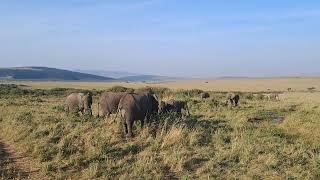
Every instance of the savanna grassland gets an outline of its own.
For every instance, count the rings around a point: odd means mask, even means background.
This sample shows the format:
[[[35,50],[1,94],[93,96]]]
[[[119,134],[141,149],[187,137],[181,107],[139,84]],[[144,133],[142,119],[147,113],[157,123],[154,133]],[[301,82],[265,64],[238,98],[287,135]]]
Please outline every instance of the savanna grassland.
[[[295,91],[305,91],[309,88],[315,87],[316,89],[320,89],[320,77],[292,77],[290,78],[238,78],[212,79],[208,79],[200,80],[200,79],[171,81],[165,82],[97,82],[61,81],[28,81],[18,82],[10,81],[6,82],[1,80],[0,83],[9,83],[24,84],[33,89],[38,89],[67,88],[87,89],[91,89],[104,90],[116,86],[121,86],[129,88],[142,88],[148,86],[163,88],[167,88],[176,90],[183,89],[189,90],[196,89],[194,88],[209,91],[230,91],[253,92],[260,92],[269,90],[274,91],[287,91],[288,87]]]
[[[274,83],[266,83],[262,87],[251,82],[238,82],[244,86],[232,90],[233,85],[224,89],[218,89],[212,88],[209,99],[201,99],[199,94],[202,90],[190,90],[195,88],[209,90],[208,86],[214,83],[211,81],[194,86],[190,85],[186,90],[177,90],[183,85],[178,85],[174,88],[170,89],[151,84],[151,89],[161,100],[175,99],[187,101],[191,115],[180,118],[174,113],[154,116],[150,125],[141,130],[139,122],[135,123],[134,132],[135,138],[127,139],[123,136],[120,119],[113,116],[105,119],[96,117],[65,115],[63,104],[65,98],[69,93],[90,90],[94,94],[93,114],[97,115],[97,100],[102,90],[121,91],[128,91],[128,88],[86,85],[63,88],[57,88],[57,83],[47,87],[21,82],[29,86],[13,85],[0,85],[0,138],[28,156],[33,160],[31,165],[40,169],[40,173],[52,179],[173,179],[178,178],[191,179],[320,179],[320,94],[317,90],[319,83],[316,79],[311,79],[312,82],[285,84],[281,81]],[[224,105],[225,99],[229,90],[239,91],[241,99],[238,107],[231,108]],[[18,172],[9,168],[2,167],[0,178],[17,177]],[[261,94],[268,90],[280,94],[280,101],[265,98]],[[279,117],[283,118],[283,122],[274,121]],[[293,91],[287,92],[287,87],[291,87]],[[311,86],[317,88],[308,91]],[[259,92],[254,94],[249,91]],[[133,88],[144,88],[141,86]]]

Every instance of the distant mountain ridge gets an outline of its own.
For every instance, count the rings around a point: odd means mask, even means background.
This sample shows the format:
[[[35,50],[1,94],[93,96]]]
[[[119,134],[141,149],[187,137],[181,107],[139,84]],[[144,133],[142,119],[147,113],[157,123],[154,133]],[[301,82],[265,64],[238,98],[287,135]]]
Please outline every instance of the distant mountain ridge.
[[[76,71],[77,72],[91,74],[101,76],[114,78],[116,79],[125,77],[130,76],[134,76],[141,75],[137,73],[133,73],[122,71],[118,71],[102,70],[85,70],[75,69],[72,71]]]
[[[0,68],[0,80],[28,80],[51,81],[118,81],[141,82],[159,82],[170,81],[180,79],[178,78],[164,76],[150,75],[146,75],[133,73],[118,71],[91,70],[67,70],[55,68],[43,67],[31,66],[26,67],[18,67],[4,68]]]
[[[0,79],[17,80],[53,80],[72,81],[110,81],[115,79],[113,78],[89,74],[60,69],[54,68],[42,67],[38,67],[33,66],[29,67],[22,67],[4,68],[0,68]]]
[[[164,81],[170,81],[179,79],[183,79],[181,78],[171,77],[167,76],[151,75],[141,74],[128,72],[120,71],[99,70],[75,70],[75,71],[83,73],[87,73],[102,76],[106,76],[118,79],[120,81],[130,81],[134,82],[143,81],[149,82],[151,81],[155,82]]]
[[[136,75],[134,76],[128,76],[120,78],[119,79],[119,80],[128,81],[152,81],[156,82],[163,81],[167,81],[179,79],[177,78],[169,77],[165,76],[148,75]]]

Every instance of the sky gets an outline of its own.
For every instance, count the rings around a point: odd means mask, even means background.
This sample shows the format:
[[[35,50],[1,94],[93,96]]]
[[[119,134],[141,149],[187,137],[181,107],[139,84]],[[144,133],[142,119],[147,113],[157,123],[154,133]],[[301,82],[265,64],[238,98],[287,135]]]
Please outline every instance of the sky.
[[[273,76],[320,75],[320,0],[206,0],[91,0],[11,0],[9,1],[0,1],[0,67],[35,66],[42,66],[71,69],[124,71],[145,74],[188,77],[247,76]]]

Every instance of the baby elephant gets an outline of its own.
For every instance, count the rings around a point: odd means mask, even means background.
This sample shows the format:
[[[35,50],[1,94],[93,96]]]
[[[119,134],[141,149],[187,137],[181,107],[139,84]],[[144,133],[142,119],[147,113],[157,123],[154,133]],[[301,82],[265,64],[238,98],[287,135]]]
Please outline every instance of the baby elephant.
[[[92,95],[90,92],[86,94],[82,93],[73,93],[68,96],[65,101],[65,110],[67,114],[75,112],[81,112],[82,114],[89,113],[91,116],[92,114],[91,108],[92,104]]]
[[[179,116],[182,116],[182,112],[181,114],[182,109],[186,110],[189,116],[190,114],[189,109],[187,105],[187,102],[184,101],[170,100],[166,102],[161,101],[159,104],[158,112],[159,114],[166,113],[172,111],[177,112]]]
[[[238,106],[238,103],[240,99],[240,96],[237,94],[232,93],[227,96],[226,105],[228,105],[228,104],[232,106]]]

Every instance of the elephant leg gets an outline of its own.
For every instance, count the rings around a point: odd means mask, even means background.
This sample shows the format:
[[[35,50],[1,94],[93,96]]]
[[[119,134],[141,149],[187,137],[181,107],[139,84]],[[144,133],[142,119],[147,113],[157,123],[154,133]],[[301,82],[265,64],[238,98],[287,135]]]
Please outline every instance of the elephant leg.
[[[81,115],[84,115],[84,108],[80,108],[79,106],[79,111],[77,111],[81,113]]]
[[[143,120],[141,120],[141,130],[144,126],[144,122],[146,121],[147,123],[146,118]]]
[[[131,120],[129,120],[126,122],[128,127],[128,132],[127,136],[128,138],[132,138],[133,136],[132,130],[133,122],[135,121]]]
[[[69,114],[69,106],[66,106],[65,109],[66,114]]]
[[[145,116],[143,121],[145,121],[142,123],[146,123],[149,124],[151,117],[151,115],[150,114],[146,114],[146,116]]]
[[[126,121],[123,121],[123,126],[124,134],[127,135],[128,131],[127,125]]]
[[[177,112],[178,116],[181,117],[182,117],[182,109],[178,109]]]
[[[103,110],[101,113],[101,116],[104,120],[107,116],[107,112]]]

